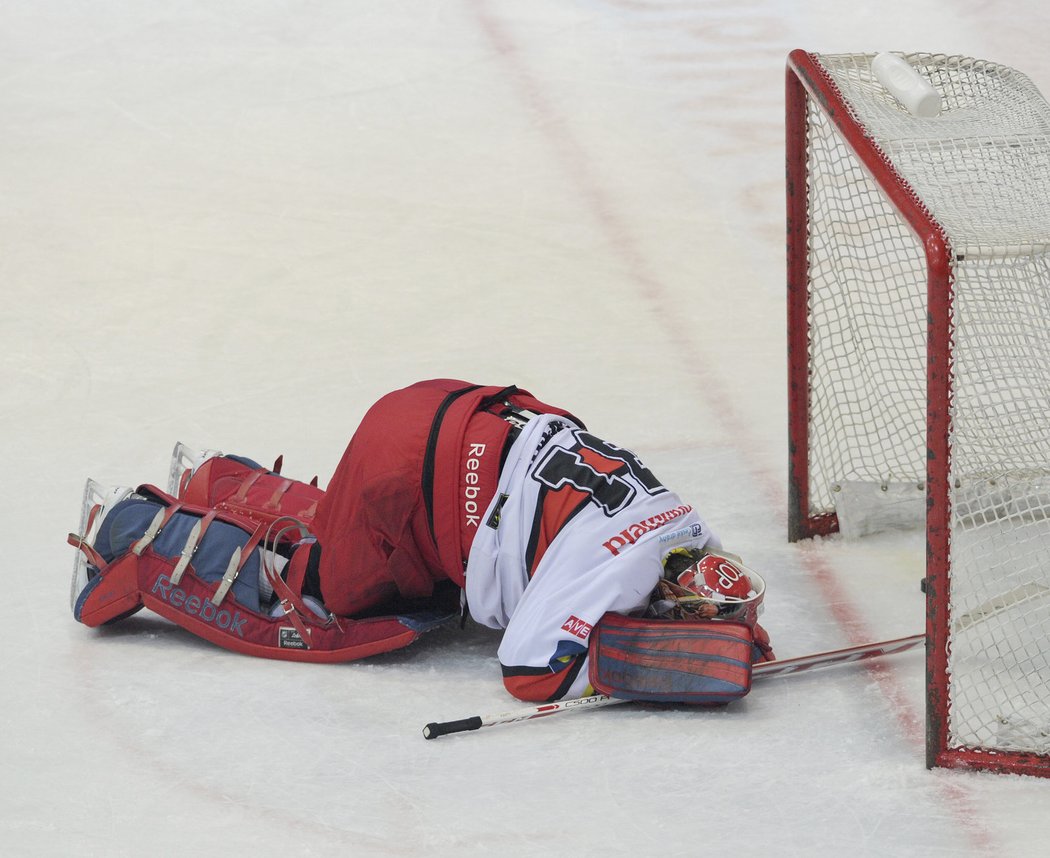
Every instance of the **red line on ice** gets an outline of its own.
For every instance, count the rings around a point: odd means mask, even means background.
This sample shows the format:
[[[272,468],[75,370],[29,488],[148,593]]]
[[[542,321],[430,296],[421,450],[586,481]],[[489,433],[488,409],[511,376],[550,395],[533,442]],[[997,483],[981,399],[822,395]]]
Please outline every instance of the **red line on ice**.
[[[482,32],[503,61],[528,109],[537,117],[536,127],[545,134],[567,175],[610,240],[611,252],[619,257],[640,295],[658,308],[664,329],[675,350],[696,366],[712,365],[704,359],[692,333],[676,316],[661,278],[653,273],[627,222],[622,217],[599,179],[590,168],[587,153],[573,135],[568,122],[545,95],[542,84],[533,76],[509,30],[491,13],[485,0],[466,0]],[[880,639],[866,624],[861,611],[853,604],[827,562],[813,552],[800,552],[803,565],[809,570],[837,622],[853,645]],[[877,683],[907,739],[919,749],[924,747],[924,720],[912,709],[896,676],[881,662],[866,662],[861,665]],[[712,375],[705,375],[703,393],[736,447],[754,450],[761,449],[727,390]],[[958,824],[967,831],[975,846],[989,850],[994,844],[988,829],[978,820],[979,809],[964,786],[938,778],[933,781],[947,801]],[[774,509],[787,509],[786,495],[778,480],[768,471],[757,466],[751,473]]]

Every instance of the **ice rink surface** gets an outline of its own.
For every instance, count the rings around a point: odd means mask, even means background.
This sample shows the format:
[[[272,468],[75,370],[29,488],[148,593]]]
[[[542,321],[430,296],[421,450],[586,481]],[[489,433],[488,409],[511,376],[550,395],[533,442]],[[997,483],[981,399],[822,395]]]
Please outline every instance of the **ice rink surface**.
[[[494,632],[445,627],[403,651],[339,667],[270,662],[226,653],[147,613],[99,632],[74,623],[67,602],[73,551],[67,545],[86,476],[113,483],[163,482],[176,439],[270,460],[283,452],[288,475],[328,479],[364,409],[382,393],[428,376],[520,385],[579,414],[597,434],[633,448],[769,581],[765,622],[781,657],[923,631],[922,538],[917,534],[787,544],[783,208],[783,66],[788,51],[921,50],[969,55],[1014,64],[1050,92],[1049,12],[1043,3],[948,2],[855,4],[766,0],[440,0],[134,3],[25,0],[0,5],[0,354],[5,572],[0,852],[11,855],[696,856],[1026,856],[1047,853],[1050,781],[923,768],[923,657],[918,651],[864,667],[761,682],[747,699],[720,711],[618,707],[424,742],[423,723],[518,708],[501,685]]]

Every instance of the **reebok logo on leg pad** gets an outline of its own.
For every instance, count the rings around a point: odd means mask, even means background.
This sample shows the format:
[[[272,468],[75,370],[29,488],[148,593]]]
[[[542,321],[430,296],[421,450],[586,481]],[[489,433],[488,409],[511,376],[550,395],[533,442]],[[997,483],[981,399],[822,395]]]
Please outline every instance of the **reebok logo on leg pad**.
[[[222,630],[237,633],[242,639],[244,635],[243,630],[247,620],[238,610],[231,611],[218,608],[209,601],[188,593],[183,589],[172,584],[169,575],[160,575],[155,581],[150,592],[172,606],[191,616],[194,616]]]

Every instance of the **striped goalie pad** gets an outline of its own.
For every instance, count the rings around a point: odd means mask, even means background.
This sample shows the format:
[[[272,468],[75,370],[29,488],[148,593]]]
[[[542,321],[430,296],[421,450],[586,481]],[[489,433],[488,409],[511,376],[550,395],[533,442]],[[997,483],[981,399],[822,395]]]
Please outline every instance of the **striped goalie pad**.
[[[598,692],[620,699],[673,703],[702,704],[725,703],[744,696],[750,691],[752,674],[752,629],[743,623],[714,620],[685,621],[646,619],[606,613],[591,633],[589,681]]]

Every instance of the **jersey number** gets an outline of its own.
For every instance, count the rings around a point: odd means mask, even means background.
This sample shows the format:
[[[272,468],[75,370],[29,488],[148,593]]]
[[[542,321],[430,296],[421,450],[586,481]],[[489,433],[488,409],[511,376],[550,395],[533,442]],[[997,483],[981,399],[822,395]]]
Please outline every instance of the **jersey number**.
[[[552,490],[558,490],[568,486],[590,495],[590,500],[600,507],[605,515],[611,517],[626,507],[636,495],[639,487],[648,495],[656,495],[667,491],[649,469],[645,467],[633,452],[610,444],[588,433],[580,431],[574,433],[578,441],[574,448],[553,447],[533,473],[535,479]]]

